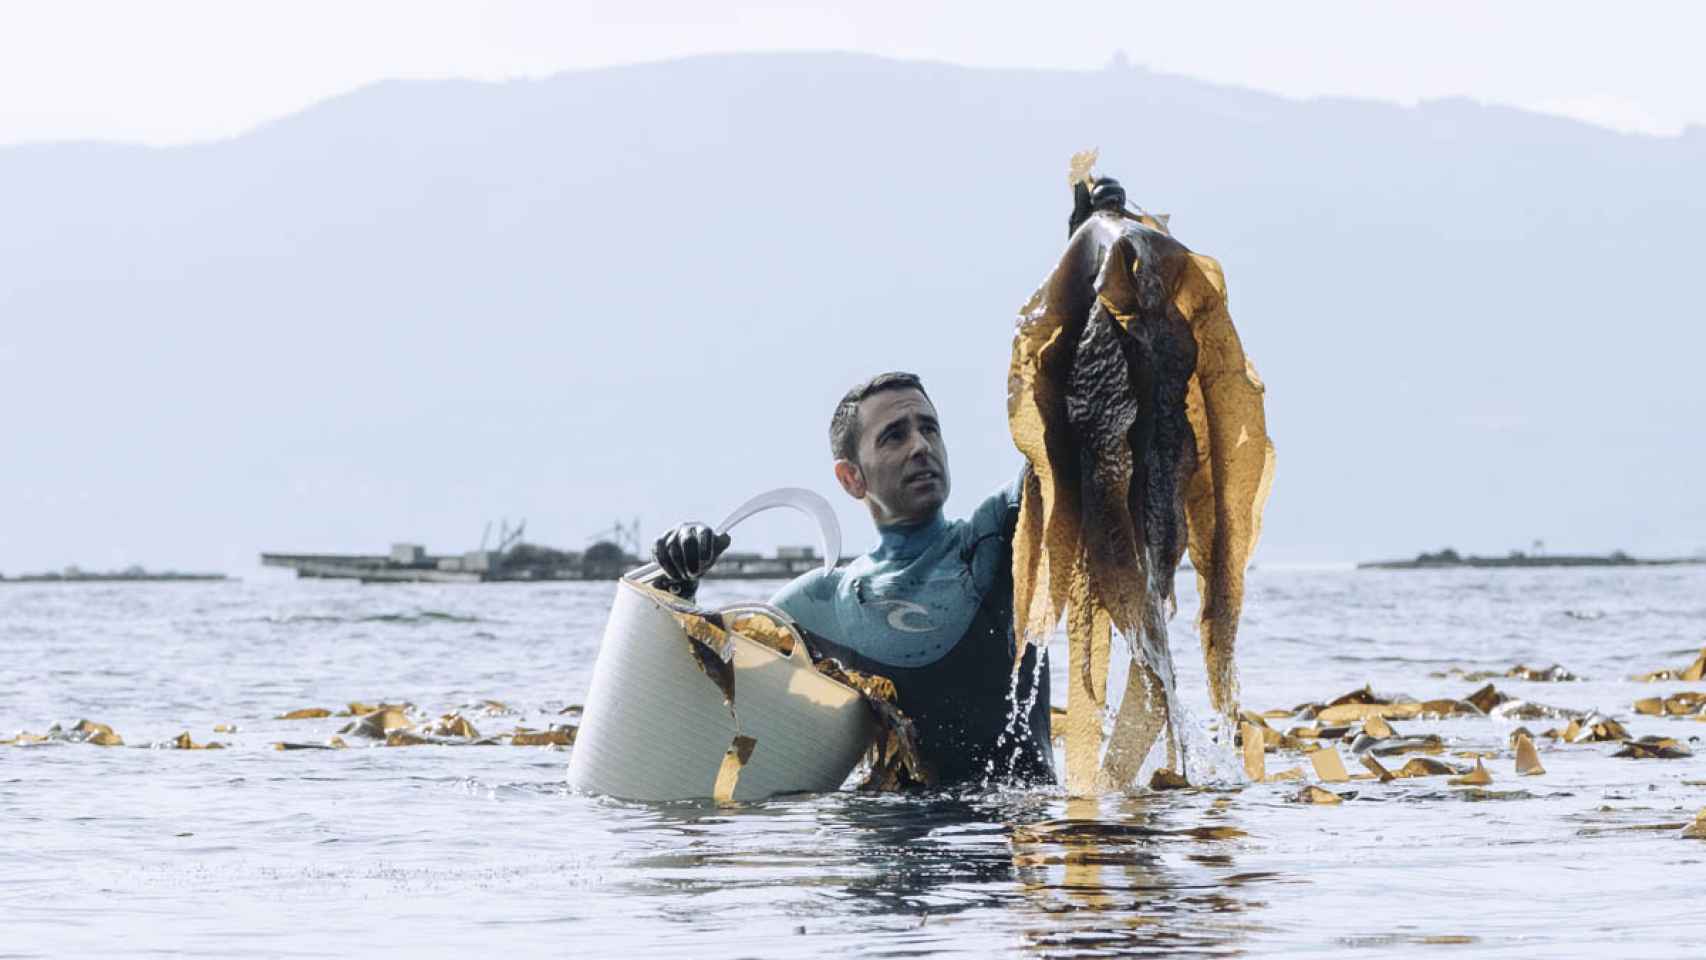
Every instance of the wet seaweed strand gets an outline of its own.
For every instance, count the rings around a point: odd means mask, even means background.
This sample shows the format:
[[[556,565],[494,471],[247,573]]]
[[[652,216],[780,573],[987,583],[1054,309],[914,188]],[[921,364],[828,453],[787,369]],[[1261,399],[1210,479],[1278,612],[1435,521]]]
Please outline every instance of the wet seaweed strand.
[[[1213,706],[1230,719],[1237,703],[1234,651],[1245,567],[1254,546],[1273,470],[1273,447],[1266,434],[1262,384],[1245,356],[1225,304],[1225,286],[1218,264],[1183,247],[1155,219],[1099,212],[1075,233],[1056,267],[1019,315],[1009,374],[1009,419],[1014,440],[1033,468],[1023,496],[1014,553],[1015,613],[1020,658],[1027,643],[1044,644],[1064,615],[1068,633],[1067,783],[1078,794],[1128,786],[1158,737],[1168,732],[1169,767],[1178,764],[1172,666],[1165,624],[1174,611],[1174,572],[1187,549],[1197,570],[1203,602],[1200,626]],[[1125,696],[1108,743],[1103,735],[1111,637],[1117,631],[1133,648]]]

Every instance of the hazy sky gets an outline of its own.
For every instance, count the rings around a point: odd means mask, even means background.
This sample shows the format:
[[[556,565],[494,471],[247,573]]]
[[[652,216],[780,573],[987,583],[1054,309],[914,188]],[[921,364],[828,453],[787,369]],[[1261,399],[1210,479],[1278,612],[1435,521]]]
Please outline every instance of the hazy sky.
[[[1706,124],[1706,58],[1698,54],[1706,28],[1706,4],[1543,2],[1301,3],[1058,2],[1049,6],[877,0],[840,5],[639,0],[625,2],[450,2],[446,0],[304,0],[267,4],[221,0],[181,0],[42,3],[34,0],[0,0],[0,143],[92,138],[166,144],[223,137],[381,78],[457,76],[497,79],[718,51],[833,49],[980,66],[1096,68],[1118,52],[1151,69],[1296,96],[1347,95],[1405,102],[1456,95],[1558,113],[1629,131],[1672,135],[1688,124]]]

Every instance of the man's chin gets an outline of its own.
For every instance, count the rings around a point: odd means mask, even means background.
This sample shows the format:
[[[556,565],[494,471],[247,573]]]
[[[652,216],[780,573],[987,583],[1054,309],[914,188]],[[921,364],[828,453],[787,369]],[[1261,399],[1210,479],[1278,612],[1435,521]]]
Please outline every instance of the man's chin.
[[[908,499],[908,514],[917,521],[928,520],[943,507],[947,498],[948,491],[945,485],[938,481],[924,485],[925,489],[914,491]]]

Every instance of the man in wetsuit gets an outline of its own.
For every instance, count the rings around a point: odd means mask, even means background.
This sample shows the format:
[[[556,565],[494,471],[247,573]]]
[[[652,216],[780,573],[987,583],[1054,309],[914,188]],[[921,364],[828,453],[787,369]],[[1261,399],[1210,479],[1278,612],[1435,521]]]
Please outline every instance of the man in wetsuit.
[[[881,537],[875,550],[829,572],[815,570],[789,583],[771,600],[810,633],[813,647],[855,670],[886,676],[895,683],[899,707],[916,725],[920,754],[940,784],[1053,781],[1048,678],[1033,647],[1013,673],[1012,546],[1023,476],[983,501],[968,520],[945,520],[942,509],[951,488],[947,456],[936,411],[915,374],[889,372],[853,387],[837,406],[829,428],[835,476],[844,491],[867,505]],[[729,541],[702,524],[684,524],[660,537],[654,549],[668,589],[688,597]]]
[[[921,754],[941,783],[1053,781],[1048,677],[1033,646],[1013,674],[1012,547],[1023,476],[982,502],[968,520],[945,521],[942,511],[950,486],[947,458],[935,409],[916,375],[889,372],[852,388],[837,406],[829,428],[835,475],[845,492],[867,504],[881,538],[876,549],[831,572],[814,571],[788,584],[772,600],[811,634],[814,648],[854,669],[888,676],[895,684],[901,709],[915,722]],[[684,524],[659,538],[653,552],[667,579],[659,585],[688,597],[729,541],[703,524]],[[1124,210],[1126,193],[1113,177],[1075,183],[1069,237],[1097,210]]]

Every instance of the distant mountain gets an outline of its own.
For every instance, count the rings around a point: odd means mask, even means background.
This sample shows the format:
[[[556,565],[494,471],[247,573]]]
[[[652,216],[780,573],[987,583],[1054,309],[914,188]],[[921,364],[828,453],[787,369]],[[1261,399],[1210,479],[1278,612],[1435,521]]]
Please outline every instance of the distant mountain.
[[[1698,367],[1706,342],[1698,282],[1706,130],[1661,140],[1455,99],[1406,108],[1351,100],[1291,100],[1133,69],[1081,72],[978,70],[845,54],[715,56],[504,83],[389,81],[229,141],[171,149],[81,144],[0,148],[0,395],[6,426],[0,473],[0,571],[77,563],[250,567],[258,550],[372,549],[406,538],[447,550],[471,547],[488,518],[529,516],[531,538],[572,548],[616,517],[715,519],[748,494],[779,484],[809,485],[841,500],[851,546],[870,543],[869,525],[831,484],[825,430],[832,404],[850,382],[885,368],[921,372],[944,417],[960,512],[1017,469],[1002,403],[1012,318],[1065,242],[1067,156],[1090,145],[1144,207],[1172,214],[1175,235],[1225,263],[1235,318],[1269,388],[1269,419],[1280,457],[1261,560],[1365,559],[1445,544],[1495,553],[1543,538],[1552,548],[1685,554],[1706,542]],[[749,544],[812,539],[786,517],[746,533]]]

